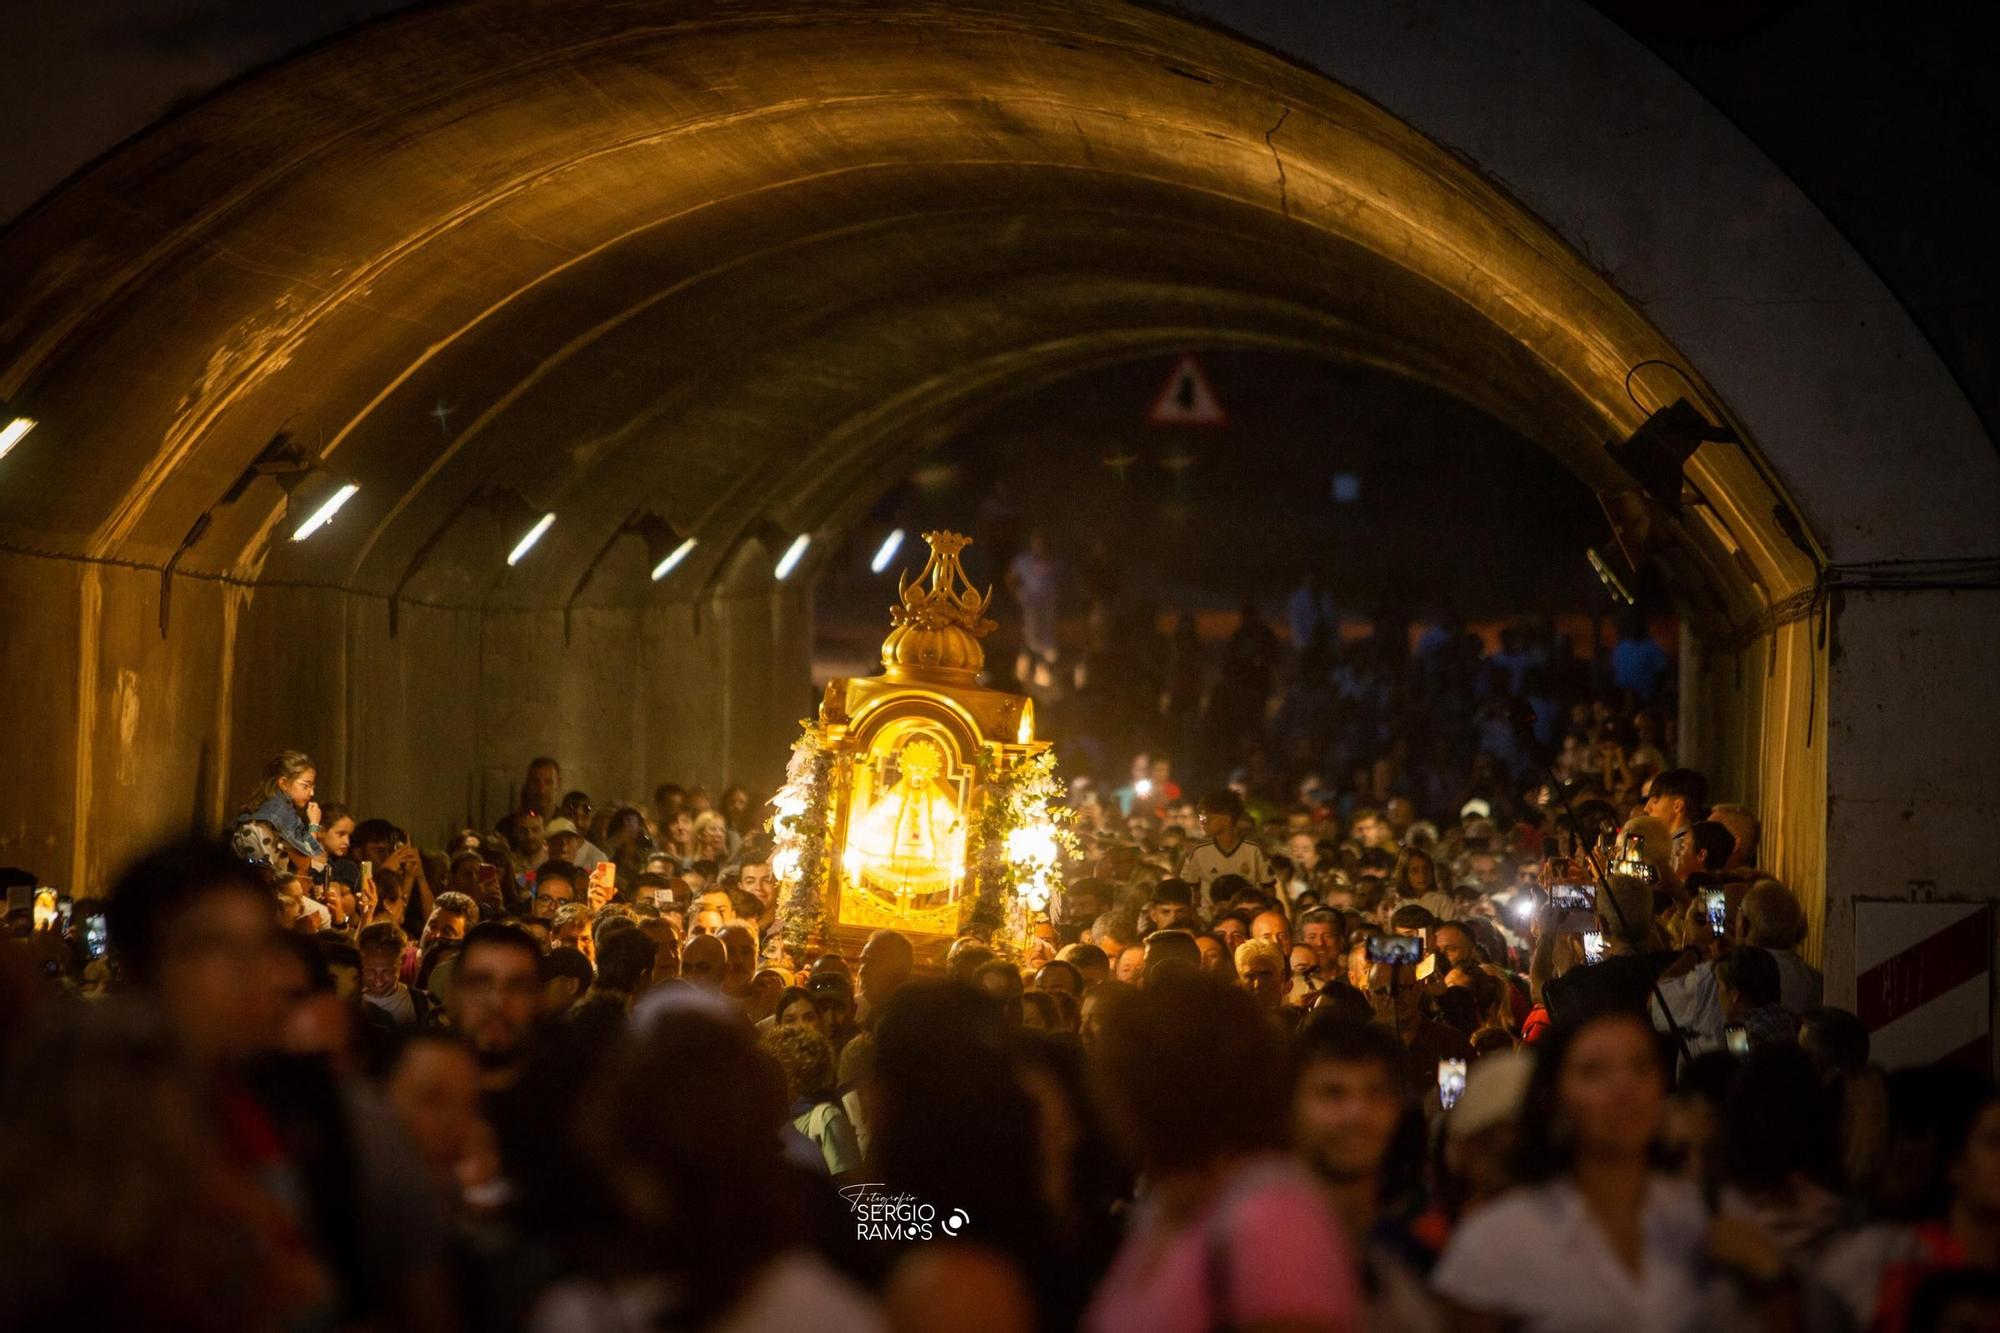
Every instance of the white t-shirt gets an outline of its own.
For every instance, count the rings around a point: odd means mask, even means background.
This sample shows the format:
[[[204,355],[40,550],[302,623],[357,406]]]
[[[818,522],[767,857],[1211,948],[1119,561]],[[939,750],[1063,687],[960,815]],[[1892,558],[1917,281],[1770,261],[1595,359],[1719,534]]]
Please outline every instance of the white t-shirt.
[[[1206,907],[1209,902],[1209,890],[1214,880],[1225,875],[1239,875],[1255,887],[1268,887],[1273,877],[1261,847],[1246,839],[1232,851],[1226,853],[1211,839],[1193,844],[1186,853],[1180,866],[1180,877],[1196,886],[1199,903]]]
[[[408,986],[399,982],[389,994],[382,996],[364,995],[364,1001],[385,1011],[392,1017],[398,1026],[412,1026],[417,1020],[414,999]]]
[[[1511,1190],[1467,1217],[1454,1234],[1431,1277],[1434,1290],[1461,1306],[1516,1322],[1527,1333],[1692,1333],[1717,1326],[1699,1271],[1709,1217],[1695,1186],[1655,1175],[1650,1182],[1641,1221],[1645,1252],[1637,1275],[1624,1266],[1578,1192],[1567,1182]]]

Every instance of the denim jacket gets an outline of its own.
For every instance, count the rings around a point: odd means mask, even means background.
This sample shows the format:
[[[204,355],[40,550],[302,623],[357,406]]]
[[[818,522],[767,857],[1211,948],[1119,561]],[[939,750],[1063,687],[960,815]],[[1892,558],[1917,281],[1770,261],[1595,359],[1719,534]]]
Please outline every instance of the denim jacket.
[[[323,850],[308,827],[303,815],[283,792],[274,792],[257,808],[238,817],[236,825],[257,821],[268,823],[289,846],[300,854],[313,858],[324,855]]]

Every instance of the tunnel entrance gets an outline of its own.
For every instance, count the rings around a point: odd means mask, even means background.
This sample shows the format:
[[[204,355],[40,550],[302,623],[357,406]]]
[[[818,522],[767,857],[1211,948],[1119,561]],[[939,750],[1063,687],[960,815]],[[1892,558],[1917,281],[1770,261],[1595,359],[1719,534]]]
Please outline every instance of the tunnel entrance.
[[[365,790],[439,828],[493,818],[527,753],[560,752],[587,786],[635,792],[662,770],[766,781],[781,763],[807,689],[813,584],[881,497],[964,424],[1061,381],[1201,349],[1327,361],[1426,386],[1532,442],[1592,492],[1631,487],[1604,447],[1680,396],[1750,443],[1700,448],[1686,464],[1693,502],[1657,535],[1652,555],[1697,643],[1715,644],[1720,668],[1691,663],[1686,745],[1729,792],[1790,797],[1769,834],[1781,872],[1814,883],[1823,842],[1823,767],[1803,744],[1826,680],[1805,625],[1758,619],[1812,579],[1811,534],[1774,520],[1783,498],[1748,426],[1638,307],[1500,186],[1360,94],[1225,32],[1131,5],[892,5],[893,17],[788,4],[698,7],[662,26],[580,2],[414,11],[378,22],[202,102],[94,165],[0,240],[0,394],[41,423],[0,493],[0,590],[11,621],[62,626],[4,648],[13,675],[48,682],[48,706],[20,720],[7,753],[43,773],[8,836],[68,850],[80,892],[161,828],[215,824],[272,749],[298,745],[320,756],[323,787]],[[255,472],[281,431],[317,486],[338,479],[360,487],[333,522],[297,541],[300,505]]]

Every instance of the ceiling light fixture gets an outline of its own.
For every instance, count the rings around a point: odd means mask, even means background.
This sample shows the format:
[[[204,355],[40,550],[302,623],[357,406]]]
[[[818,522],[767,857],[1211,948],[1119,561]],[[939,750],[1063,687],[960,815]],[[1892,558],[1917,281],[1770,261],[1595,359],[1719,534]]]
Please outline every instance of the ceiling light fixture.
[[[544,513],[539,518],[518,541],[507,556],[506,563],[511,567],[518,565],[556,521],[556,515],[552,510]]]
[[[0,428],[0,458],[4,458],[38,424],[35,419],[25,416],[15,416]]]
[[[905,531],[900,527],[892,530],[885,538],[872,560],[870,567],[872,573],[879,575],[885,571],[894,559],[905,538]]]
[[[802,533],[795,537],[778,561],[774,569],[774,577],[781,583],[791,574],[805,554],[811,542],[810,533]]]
[[[650,577],[653,582],[661,581],[684,561],[697,545],[697,538],[687,537],[677,545],[653,567]]]
[[[350,482],[342,484],[302,523],[294,531],[291,539],[295,542],[302,541],[332,520],[334,516],[359,490],[358,484]]]
[[[698,544],[695,536],[684,534],[671,522],[652,510],[636,510],[621,524],[611,532],[582,570],[564,604],[564,643],[569,643],[571,612],[575,602],[619,538],[626,535],[638,535],[645,544],[650,581],[661,582],[685,561]]]

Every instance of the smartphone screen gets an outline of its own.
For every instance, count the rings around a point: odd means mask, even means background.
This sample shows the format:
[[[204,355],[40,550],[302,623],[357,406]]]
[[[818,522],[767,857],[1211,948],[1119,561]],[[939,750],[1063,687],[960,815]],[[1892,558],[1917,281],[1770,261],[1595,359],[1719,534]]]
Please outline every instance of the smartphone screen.
[[[1451,1109],[1464,1091],[1467,1075],[1467,1062],[1462,1059],[1440,1059],[1436,1068],[1441,1105],[1447,1110]]]
[[[1416,964],[1423,955],[1423,942],[1417,938],[1395,935],[1376,935],[1369,938],[1366,945],[1366,956],[1370,962],[1403,965]]]
[[[1741,1057],[1750,1054],[1750,1044],[1746,1028],[1741,1025],[1733,1024],[1725,1027],[1725,1040],[1727,1049],[1731,1055]]]
[[[1713,934],[1720,936],[1724,934],[1727,908],[1725,891],[1718,888],[1705,891],[1704,903],[1708,924]]]
[[[1604,955],[1604,935],[1600,932],[1593,931],[1582,934],[1585,963],[1595,964],[1601,961]]]
[[[65,934],[69,932],[73,920],[74,902],[70,895],[64,894],[59,896],[57,901],[58,923],[59,930]]]
[[[55,930],[59,919],[58,902],[59,893],[54,887],[42,886],[35,890],[32,913],[32,926],[35,931]]]
[[[104,917],[101,912],[93,912],[86,915],[83,920],[83,941],[86,954],[88,958],[95,960],[104,958],[108,950],[108,933]]]
[[[1585,933],[1595,929],[1595,888],[1588,884],[1558,884],[1550,887],[1550,907],[1558,933]]]

